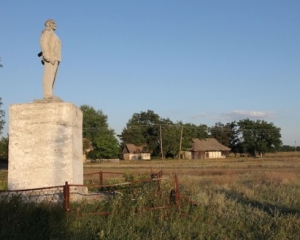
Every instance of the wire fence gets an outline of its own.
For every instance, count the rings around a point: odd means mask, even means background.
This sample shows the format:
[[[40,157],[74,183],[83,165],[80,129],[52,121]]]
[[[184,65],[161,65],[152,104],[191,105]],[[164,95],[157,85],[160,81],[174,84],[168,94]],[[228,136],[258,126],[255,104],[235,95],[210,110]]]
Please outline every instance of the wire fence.
[[[134,211],[140,212],[161,209],[169,209],[174,207],[180,210],[182,203],[186,202],[191,205],[198,205],[180,192],[179,182],[177,174],[172,177],[171,181],[170,190],[162,186],[162,181],[170,178],[163,176],[163,171],[155,172],[151,172],[148,176],[143,176],[136,180],[132,175],[127,175],[120,172],[112,172],[101,171],[85,174],[85,181],[87,184],[81,185],[65,183],[64,185],[39,188],[16,190],[0,190],[0,199],[4,199],[9,200],[15,197],[19,198],[26,203],[32,203],[55,204],[59,206],[66,214],[73,213],[79,217],[86,215],[98,215],[103,216],[110,215],[112,211],[112,207],[115,202],[121,201],[122,205],[127,204],[129,209],[134,209]]]

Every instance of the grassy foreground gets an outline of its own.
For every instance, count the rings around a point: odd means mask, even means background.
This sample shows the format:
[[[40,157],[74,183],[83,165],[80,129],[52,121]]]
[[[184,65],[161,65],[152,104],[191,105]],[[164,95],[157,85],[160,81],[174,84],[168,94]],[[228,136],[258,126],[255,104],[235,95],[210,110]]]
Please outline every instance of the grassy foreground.
[[[139,186],[123,191],[122,195],[107,202],[93,203],[75,206],[74,209],[80,209],[81,214],[73,210],[68,216],[64,214],[59,207],[47,204],[25,204],[17,197],[9,201],[3,198],[0,202],[0,239],[281,239],[300,239],[300,153],[270,154],[263,158],[233,158],[210,160],[200,160],[194,161],[180,160],[87,164],[85,166],[85,173],[101,171],[120,172],[126,172],[126,175],[136,179],[141,178],[151,171],[156,172],[162,169],[165,177],[170,177],[162,182],[163,194],[157,194],[151,185]],[[181,192],[190,197],[199,206],[191,206],[182,202],[180,211],[175,208],[167,209],[145,210],[145,207],[169,205],[168,198],[170,189],[173,188],[173,173],[178,173]],[[90,213],[95,211],[99,212],[107,210],[112,214],[105,216],[101,216]],[[113,175],[107,175],[104,180],[108,183],[117,181]],[[2,169],[0,176],[3,182],[5,173]]]

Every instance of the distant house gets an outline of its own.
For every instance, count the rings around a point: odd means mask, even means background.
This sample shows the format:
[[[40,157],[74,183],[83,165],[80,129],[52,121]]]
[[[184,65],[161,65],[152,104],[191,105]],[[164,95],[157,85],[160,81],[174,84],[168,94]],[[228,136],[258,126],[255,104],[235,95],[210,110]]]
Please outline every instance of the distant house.
[[[229,153],[231,149],[218,142],[215,138],[211,138],[201,139],[196,138],[192,140],[193,142],[191,150],[191,159],[199,159],[218,158],[225,158]]]
[[[150,153],[145,150],[145,145],[139,146],[137,146],[133,144],[126,144],[123,149],[122,152],[124,161],[125,160],[150,160],[151,158],[151,157]]]

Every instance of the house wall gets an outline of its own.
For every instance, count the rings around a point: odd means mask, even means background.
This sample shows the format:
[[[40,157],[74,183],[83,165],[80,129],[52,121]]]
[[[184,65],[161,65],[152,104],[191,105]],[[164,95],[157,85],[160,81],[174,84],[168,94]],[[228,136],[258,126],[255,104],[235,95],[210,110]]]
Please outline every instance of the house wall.
[[[205,157],[205,152],[192,152],[191,154],[191,158],[194,159],[204,159]]]
[[[222,156],[222,151],[211,151],[207,152],[191,152],[191,159],[208,159],[221,158],[225,158],[226,156],[224,153]]]
[[[221,151],[214,151],[212,152],[208,152],[208,158],[221,158],[222,156],[221,155]]]
[[[128,153],[124,153],[123,156],[123,160],[130,160],[130,154]]]
[[[140,154],[129,154],[130,157],[129,160],[140,160]]]
[[[184,159],[192,159],[192,153],[189,151],[184,151]]]
[[[125,153],[127,154],[123,154],[123,159],[126,160],[150,160],[151,158],[151,157],[150,153],[135,153],[133,154],[129,153]]]
[[[151,160],[151,156],[150,153],[141,153],[141,159],[144,160]]]

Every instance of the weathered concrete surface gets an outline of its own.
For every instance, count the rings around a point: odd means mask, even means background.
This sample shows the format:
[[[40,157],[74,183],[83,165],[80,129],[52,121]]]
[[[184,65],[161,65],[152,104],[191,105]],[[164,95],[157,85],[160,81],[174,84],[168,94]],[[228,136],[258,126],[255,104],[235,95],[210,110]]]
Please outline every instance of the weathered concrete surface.
[[[67,181],[70,184],[83,184],[82,142],[82,111],[71,103],[59,102],[42,102],[40,103],[18,104],[11,105],[9,111],[9,155],[8,178],[8,187],[10,190],[35,188],[62,185]]]

